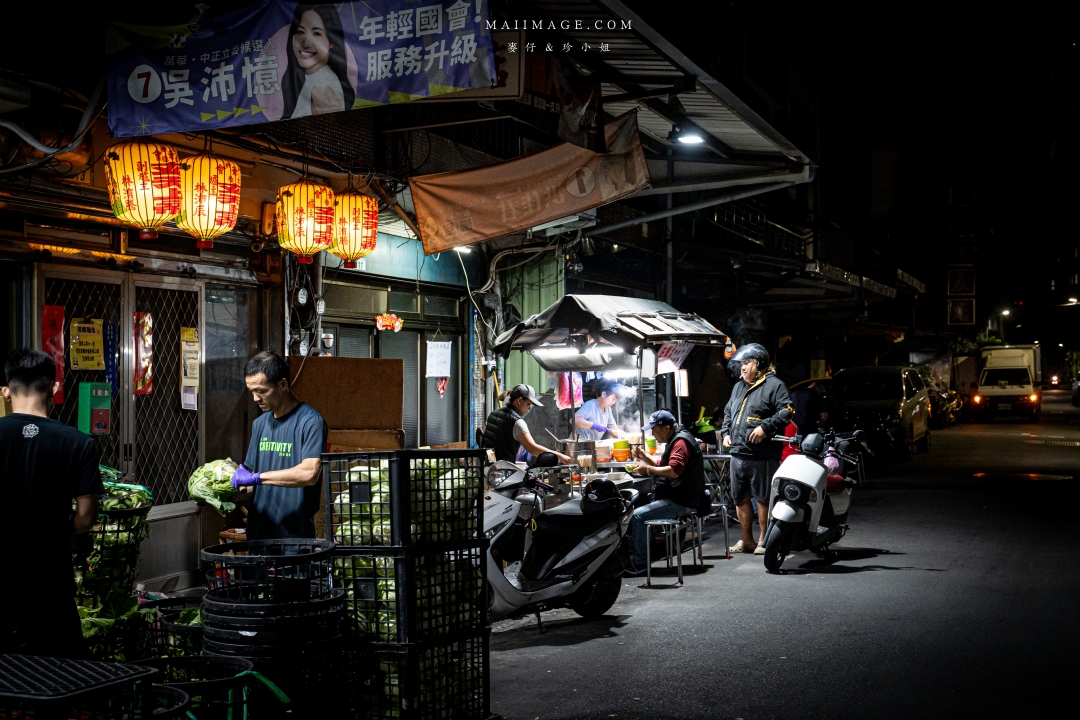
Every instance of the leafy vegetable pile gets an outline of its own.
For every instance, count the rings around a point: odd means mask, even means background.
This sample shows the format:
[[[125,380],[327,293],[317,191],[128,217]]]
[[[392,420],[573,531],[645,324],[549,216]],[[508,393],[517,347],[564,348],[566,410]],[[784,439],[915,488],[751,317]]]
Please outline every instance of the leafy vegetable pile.
[[[346,616],[351,619],[354,636],[361,639],[389,642],[398,642],[398,599],[404,600],[405,591],[401,578],[397,577],[397,563],[415,563],[416,604],[418,615],[417,629],[424,634],[443,634],[467,628],[479,622],[478,603],[482,601],[484,591],[480,570],[470,560],[455,557],[456,553],[451,552],[412,559],[344,555],[334,558],[335,577],[346,589]]]
[[[143,486],[114,482],[122,475],[118,470],[100,466],[105,491],[100,500],[101,513],[88,535],[89,545],[73,553],[73,560],[77,605],[83,632],[93,659],[124,662],[130,654],[134,660],[140,653],[139,645],[145,638],[145,624],[156,618],[156,609],[139,610],[137,598],[131,593],[141,542],[148,534],[149,527],[144,513],[124,513],[118,512],[152,505],[152,493]]]
[[[212,506],[223,516],[235,509],[235,501],[237,494],[231,483],[232,477],[238,465],[229,458],[223,460],[216,460],[199,467],[190,477],[188,483],[189,497],[196,502],[204,502]]]
[[[409,488],[411,510],[410,533],[413,544],[475,539],[476,530],[475,511],[479,481],[461,468],[449,470],[447,459],[412,459]],[[333,496],[330,510],[333,515],[335,541],[344,545],[392,545],[390,470],[388,463],[378,460],[369,464],[349,469],[348,483],[337,482],[332,485]],[[359,498],[353,494],[364,486],[370,493],[370,502],[354,502]]]

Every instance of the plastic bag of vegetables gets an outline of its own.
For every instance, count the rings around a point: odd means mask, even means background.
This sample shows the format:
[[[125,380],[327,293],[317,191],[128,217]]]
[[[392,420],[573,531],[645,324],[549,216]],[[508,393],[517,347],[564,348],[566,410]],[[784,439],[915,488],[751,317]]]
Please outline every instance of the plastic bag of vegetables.
[[[223,516],[235,509],[235,501],[237,494],[231,483],[233,474],[238,466],[231,458],[209,462],[197,469],[190,477],[188,483],[189,497],[196,502],[204,502],[212,506]]]

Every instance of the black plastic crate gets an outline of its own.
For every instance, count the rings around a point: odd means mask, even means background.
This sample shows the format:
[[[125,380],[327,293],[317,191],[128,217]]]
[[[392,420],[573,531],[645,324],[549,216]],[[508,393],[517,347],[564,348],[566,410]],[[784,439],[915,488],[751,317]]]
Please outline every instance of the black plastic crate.
[[[243,658],[207,657],[175,657],[149,660],[146,664],[158,670],[157,680],[159,684],[175,687],[187,693],[191,699],[191,713],[199,720],[236,720],[249,716],[255,695],[260,692],[261,684],[257,677],[249,672],[253,667],[251,662]]]
[[[146,537],[148,529],[147,516],[151,507],[146,505],[142,507],[99,512],[97,521],[88,533],[88,545],[85,550],[73,551],[73,560],[77,582],[76,596],[85,604],[103,601],[112,595],[125,595],[130,593],[134,582],[141,541]]]
[[[152,717],[162,720],[178,717],[187,712],[189,697],[182,691],[151,684],[156,674],[154,667],[21,655],[0,655],[0,718],[35,718],[39,720],[65,720],[74,717],[84,720],[134,720]]]
[[[250,541],[213,546],[201,551],[201,555],[208,598],[218,600],[232,600],[251,604],[264,603],[280,604],[327,598],[331,591],[328,582],[332,545],[329,541],[316,539]]]
[[[183,612],[201,608],[202,596],[189,596],[149,601],[140,605],[140,610],[154,609],[160,612],[148,625],[146,657],[179,657],[200,655],[202,647],[202,627],[176,623]]]
[[[483,559],[483,543],[472,543],[472,547],[464,546],[448,550],[429,550],[418,548],[370,551],[338,547],[334,559],[334,581],[346,591],[346,631],[353,640],[379,643],[412,643],[439,636],[464,632],[475,632],[487,625],[487,600]]]
[[[203,597],[202,606],[205,618],[212,616],[226,616],[231,618],[261,620],[271,623],[288,623],[294,619],[313,618],[337,612],[344,606],[345,594],[343,589],[330,587],[327,577],[326,597],[308,601],[285,603],[253,603],[231,600],[222,600],[207,596]]]
[[[490,694],[487,630],[468,636],[436,642],[379,649],[373,652],[354,653],[349,669],[350,707],[345,709],[348,716],[362,720],[384,720],[390,718],[405,720],[487,720]]]
[[[403,547],[447,542],[474,541],[481,537],[477,510],[483,490],[484,454],[478,450],[400,450],[380,452],[329,453],[322,455],[324,490],[329,537],[342,546],[372,546]]]

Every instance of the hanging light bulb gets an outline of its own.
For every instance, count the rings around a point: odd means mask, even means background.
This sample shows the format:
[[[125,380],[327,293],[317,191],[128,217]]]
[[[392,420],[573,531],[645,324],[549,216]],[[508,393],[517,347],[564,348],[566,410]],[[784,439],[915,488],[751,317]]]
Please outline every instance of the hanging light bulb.
[[[376,199],[351,189],[336,198],[335,205],[336,209],[335,216],[337,226],[334,245],[329,249],[330,253],[344,260],[344,268],[357,268],[357,260],[370,254],[376,247],[378,224],[378,203]]]
[[[161,225],[175,218],[181,210],[181,187],[179,158],[174,148],[161,143],[138,141],[131,141],[112,146],[106,153],[105,168],[111,206],[116,218],[140,229],[140,239],[155,239]]]
[[[306,304],[308,297],[308,292],[305,288],[301,288],[298,292],[297,296],[297,300],[298,304],[302,306]]]
[[[197,238],[197,248],[211,249],[215,238],[233,229],[238,218],[241,182],[240,168],[235,162],[206,153],[202,153],[180,162],[180,175],[182,190],[181,211],[176,221],[177,227]]]
[[[304,179],[278,189],[276,219],[278,242],[281,247],[298,255],[298,263],[311,264],[313,255],[332,246],[334,238],[334,194],[331,188]]]

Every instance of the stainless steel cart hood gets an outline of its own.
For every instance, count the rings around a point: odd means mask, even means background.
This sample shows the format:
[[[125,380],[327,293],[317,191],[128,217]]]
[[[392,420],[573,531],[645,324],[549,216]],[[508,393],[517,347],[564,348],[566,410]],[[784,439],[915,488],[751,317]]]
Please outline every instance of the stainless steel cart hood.
[[[530,352],[542,368],[552,371],[594,371],[636,367],[635,353],[639,347],[681,341],[704,345],[724,345],[728,337],[697,314],[683,313],[661,301],[602,295],[566,295],[544,311],[501,333],[496,340],[496,352],[506,358],[512,349]]]

